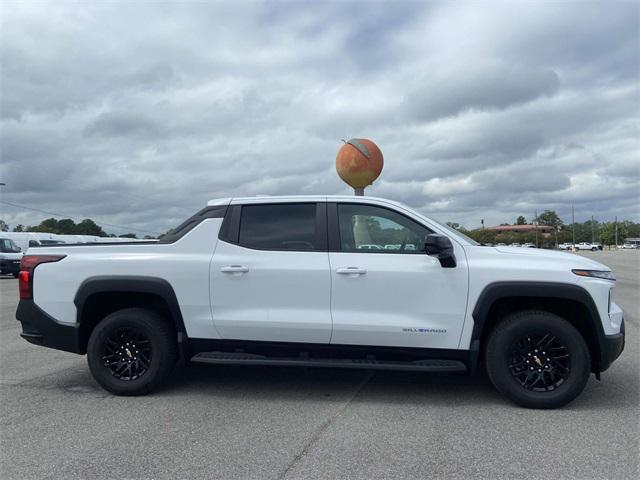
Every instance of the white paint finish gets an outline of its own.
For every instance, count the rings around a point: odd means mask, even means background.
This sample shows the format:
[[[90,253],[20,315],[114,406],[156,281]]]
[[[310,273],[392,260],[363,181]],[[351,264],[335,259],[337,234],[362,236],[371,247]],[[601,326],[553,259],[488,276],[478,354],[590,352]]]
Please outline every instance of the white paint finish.
[[[501,247],[497,248],[478,246],[464,246],[469,264],[469,306],[464,328],[460,339],[459,348],[468,350],[474,323],[472,313],[482,291],[491,283],[512,281],[517,282],[541,282],[577,285],[585,289],[593,299],[599,314],[606,335],[619,333],[619,325],[613,325],[608,319],[608,293],[614,282],[607,280],[577,276],[570,270],[575,269],[610,270],[607,266],[587,258],[570,253],[544,250],[512,247]]]
[[[173,287],[181,310],[187,332],[190,337],[218,338],[212,322],[209,298],[209,265],[215,246],[222,219],[207,219],[174,244],[86,246],[42,248],[37,251],[43,254],[68,254],[66,258],[57,263],[41,264],[36,268],[34,278],[34,301],[39,307],[62,323],[76,323],[76,310],[73,300],[80,285],[85,279],[96,276],[150,276],[164,279]]]
[[[82,281],[92,276],[119,275],[142,275],[164,278],[174,288],[189,336],[199,338],[225,338],[328,343],[332,332],[331,298],[333,294],[333,343],[341,343],[436,347],[468,349],[473,327],[472,311],[483,289],[491,283],[510,281],[558,282],[581,286],[594,298],[606,335],[618,333],[622,314],[615,305],[608,312],[608,294],[614,283],[607,280],[575,276],[571,269],[609,270],[605,265],[570,253],[521,248],[475,246],[427,218],[396,202],[369,197],[331,196],[267,197],[212,201],[211,205],[313,201],[365,203],[394,209],[452,239],[458,264],[455,269],[442,269],[434,258],[428,256],[373,253],[275,252],[245,249],[216,240],[222,219],[207,219],[174,244],[104,245],[38,248],[40,254],[68,254],[62,262],[38,265],[35,273],[34,296],[37,305],[61,322],[74,323],[77,315],[73,299]],[[401,328],[424,328],[447,329],[447,334],[405,333]],[[247,266],[248,272],[221,272],[220,268],[235,265]],[[357,267],[367,272],[338,274],[337,268]],[[212,314],[218,325],[215,329]]]
[[[328,343],[331,335],[330,294],[330,278],[327,252],[302,252],[254,250],[219,241],[211,265],[211,293],[213,318],[217,329],[223,338],[234,339],[292,342]],[[234,270],[223,273],[222,269]]]
[[[465,255],[461,247],[456,246],[457,268],[443,268],[436,258],[424,254],[365,253],[357,252],[351,253],[333,252],[329,254],[332,273],[331,307],[333,322],[332,344],[383,345],[431,348],[457,348],[464,321],[467,302],[467,271]],[[348,269],[358,269],[367,273],[357,274],[339,273]],[[419,329],[430,329],[435,331],[419,331]],[[418,329],[418,331],[408,331],[404,329]]]

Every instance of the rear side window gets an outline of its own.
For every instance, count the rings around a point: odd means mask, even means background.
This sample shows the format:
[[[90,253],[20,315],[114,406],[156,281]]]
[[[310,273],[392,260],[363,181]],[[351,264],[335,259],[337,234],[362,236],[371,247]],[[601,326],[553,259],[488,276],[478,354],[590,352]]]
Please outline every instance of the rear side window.
[[[313,251],[322,249],[319,232],[317,231],[316,210],[316,203],[298,204],[244,205],[242,209],[239,231],[239,245],[252,249],[271,250]]]

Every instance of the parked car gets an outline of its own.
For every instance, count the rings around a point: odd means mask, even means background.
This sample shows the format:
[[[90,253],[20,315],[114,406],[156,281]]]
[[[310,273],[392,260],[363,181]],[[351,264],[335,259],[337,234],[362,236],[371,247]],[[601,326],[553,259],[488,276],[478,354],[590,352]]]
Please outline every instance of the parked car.
[[[511,243],[510,246],[513,247],[521,247],[521,244],[519,243]]]
[[[482,362],[494,387],[512,401],[525,407],[552,408],[567,404],[583,390],[591,371],[599,375],[619,356],[625,344],[623,311],[610,299],[615,280],[609,267],[587,258],[539,249],[489,248],[401,204],[384,199],[344,196],[308,196],[223,199],[213,201],[159,242],[104,245],[64,245],[41,248],[23,258],[19,280],[20,300],[16,315],[22,326],[22,337],[30,342],[87,356],[90,370],[99,384],[116,395],[140,395],[154,390],[168,377],[179,358],[185,363],[322,367],[439,372],[474,372]],[[384,245],[386,237],[399,235],[419,249],[369,250],[362,245]]]
[[[639,246],[630,243],[626,243],[617,247],[620,249],[637,249],[638,247]]]
[[[573,246],[573,244],[569,243],[562,243],[558,245],[558,248],[562,250],[571,250]]]
[[[5,237],[3,232],[0,236],[0,274],[10,274],[17,278],[19,272],[20,264],[23,254],[21,250],[12,239]]]
[[[523,247],[532,248],[537,248],[535,244],[533,243],[525,243],[521,246]]]
[[[585,250],[598,251],[598,247],[596,244],[592,244],[587,242],[583,242],[576,244],[575,247],[578,250]]]

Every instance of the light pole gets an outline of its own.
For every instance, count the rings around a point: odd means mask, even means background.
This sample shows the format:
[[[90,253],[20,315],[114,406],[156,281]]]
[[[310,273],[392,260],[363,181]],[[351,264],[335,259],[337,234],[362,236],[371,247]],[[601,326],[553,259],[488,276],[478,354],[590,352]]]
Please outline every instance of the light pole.
[[[535,211],[534,218],[535,236],[536,249],[538,246],[538,227],[539,223],[538,221],[537,208]]]
[[[575,217],[574,206],[572,203],[572,230],[573,244],[573,248],[572,248],[575,252]]]

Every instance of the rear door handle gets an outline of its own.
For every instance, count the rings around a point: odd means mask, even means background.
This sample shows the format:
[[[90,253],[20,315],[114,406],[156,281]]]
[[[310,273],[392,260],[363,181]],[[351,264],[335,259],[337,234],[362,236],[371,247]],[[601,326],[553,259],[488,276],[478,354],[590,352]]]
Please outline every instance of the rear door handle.
[[[346,275],[362,275],[366,274],[366,270],[358,267],[348,267],[344,268],[338,268],[335,273]]]
[[[221,272],[226,273],[245,273],[249,272],[249,268],[245,266],[237,265],[233,265],[229,266],[221,267]]]

